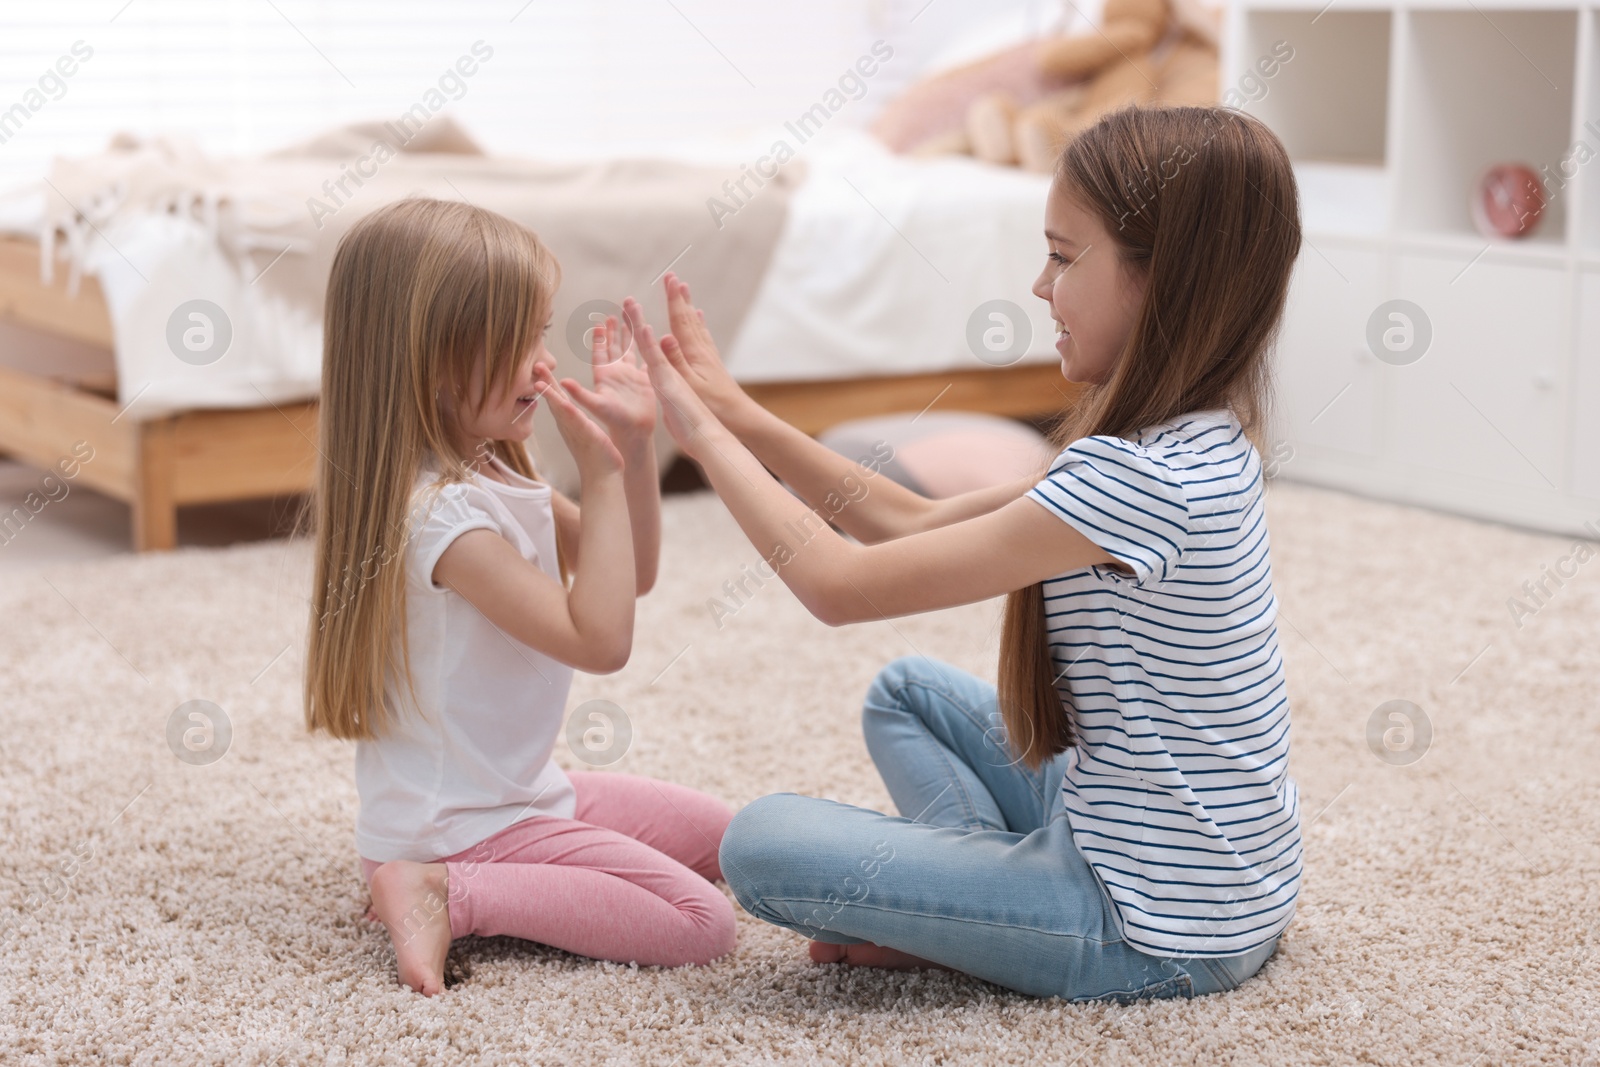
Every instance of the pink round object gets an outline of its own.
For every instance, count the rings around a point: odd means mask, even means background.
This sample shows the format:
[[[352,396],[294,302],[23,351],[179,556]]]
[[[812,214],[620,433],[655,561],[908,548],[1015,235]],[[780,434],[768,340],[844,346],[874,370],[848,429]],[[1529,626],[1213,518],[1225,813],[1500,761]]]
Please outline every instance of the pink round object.
[[[1485,170],[1473,195],[1472,212],[1474,222],[1481,234],[1490,237],[1526,238],[1536,230],[1546,204],[1542,183],[1534,170],[1522,164],[1503,163],[1492,165]]]

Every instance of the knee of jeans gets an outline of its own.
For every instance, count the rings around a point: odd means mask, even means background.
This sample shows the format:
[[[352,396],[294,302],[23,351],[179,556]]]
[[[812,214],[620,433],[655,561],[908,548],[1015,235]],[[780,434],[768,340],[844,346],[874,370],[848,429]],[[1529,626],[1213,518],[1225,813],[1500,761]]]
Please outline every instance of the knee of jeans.
[[[922,656],[906,655],[893,660],[882,668],[875,677],[869,690],[869,697],[877,697],[879,702],[891,702],[897,699],[896,694],[919,668],[925,668],[927,661]]]
[[[760,797],[735,813],[724,834],[717,854],[724,878],[741,905],[750,910],[761,894],[761,886],[793,848],[791,839],[802,809],[815,800],[793,793],[780,793]]]
[[[871,730],[885,712],[894,711],[906,712],[910,709],[905,705],[902,694],[905,685],[919,665],[926,664],[922,657],[912,656],[902,656],[892,661],[880,670],[871,684],[863,706],[862,719],[864,729]]]

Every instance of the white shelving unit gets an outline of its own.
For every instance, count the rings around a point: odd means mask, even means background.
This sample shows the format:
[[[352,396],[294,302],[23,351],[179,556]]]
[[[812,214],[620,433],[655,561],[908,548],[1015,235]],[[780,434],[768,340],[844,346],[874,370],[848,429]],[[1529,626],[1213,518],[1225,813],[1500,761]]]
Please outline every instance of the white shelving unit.
[[[1294,456],[1281,467],[1285,477],[1520,525],[1591,536],[1582,524],[1600,524],[1600,0],[1417,0],[1398,3],[1346,0],[1235,0],[1229,9],[1223,49],[1223,88],[1230,88],[1281,40],[1295,51],[1270,79],[1261,79],[1246,109],[1275,129],[1294,159],[1302,202],[1304,240],[1278,351],[1275,438],[1292,443]],[[1532,237],[1486,239],[1473,226],[1469,203],[1483,168],[1498,162],[1524,163],[1546,177],[1547,207]],[[1369,322],[1381,304],[1398,299],[1415,303],[1431,327],[1432,342],[1415,362],[1380,360],[1368,345]]]

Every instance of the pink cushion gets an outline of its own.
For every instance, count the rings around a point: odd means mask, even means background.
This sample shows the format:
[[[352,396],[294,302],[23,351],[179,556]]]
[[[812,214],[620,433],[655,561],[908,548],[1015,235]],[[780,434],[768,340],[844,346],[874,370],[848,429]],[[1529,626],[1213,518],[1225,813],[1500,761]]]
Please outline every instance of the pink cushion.
[[[884,466],[884,473],[930,497],[942,498],[1043,473],[1054,452],[1045,437],[1025,424],[997,416],[962,412],[928,412],[918,416],[908,414],[852,421],[833,427],[819,438],[831,448],[855,460],[883,452],[875,446],[885,442],[893,452],[893,460]]]

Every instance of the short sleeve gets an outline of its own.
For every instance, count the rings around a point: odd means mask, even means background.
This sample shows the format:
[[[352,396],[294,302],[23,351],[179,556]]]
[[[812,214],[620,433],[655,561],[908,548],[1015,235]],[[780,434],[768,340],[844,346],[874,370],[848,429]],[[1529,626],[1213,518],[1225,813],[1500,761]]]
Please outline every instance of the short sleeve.
[[[432,582],[433,570],[444,551],[461,534],[474,529],[490,529],[504,536],[505,532],[486,508],[483,489],[456,481],[440,487],[429,485],[420,489],[413,495],[410,516],[410,539],[406,554],[409,581],[420,588],[437,591],[442,588]]]
[[[1114,436],[1093,436],[1076,441],[1056,458],[1045,477],[1027,495],[1074,527],[1113,557],[1130,567],[1138,584],[1168,581],[1176,572],[1190,539],[1191,519],[1186,487],[1180,476],[1151,451]]]

